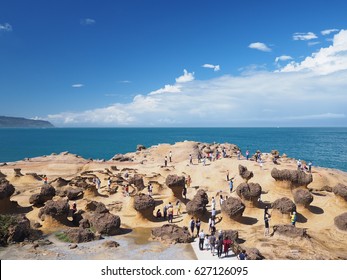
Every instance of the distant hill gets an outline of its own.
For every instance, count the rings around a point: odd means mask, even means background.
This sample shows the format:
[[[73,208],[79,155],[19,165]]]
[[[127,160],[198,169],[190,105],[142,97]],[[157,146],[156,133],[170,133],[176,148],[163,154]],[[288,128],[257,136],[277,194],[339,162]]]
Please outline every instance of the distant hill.
[[[54,127],[50,122],[41,120],[35,120],[17,117],[12,117],[0,116],[0,128],[50,128]]]

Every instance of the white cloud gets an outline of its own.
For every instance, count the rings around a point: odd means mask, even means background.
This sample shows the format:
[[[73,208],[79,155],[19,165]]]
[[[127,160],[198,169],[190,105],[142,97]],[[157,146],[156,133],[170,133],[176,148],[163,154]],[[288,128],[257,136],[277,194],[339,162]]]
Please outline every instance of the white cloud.
[[[93,25],[97,22],[93,19],[89,18],[84,18],[86,19],[81,19],[80,22],[81,25]]]
[[[8,23],[3,23],[5,24],[0,24],[0,32],[9,32],[13,30],[12,26]]]
[[[347,69],[347,31],[342,29],[339,33],[334,36],[333,43],[332,45],[326,48],[322,48],[317,52],[306,58],[300,62],[292,62],[285,66],[281,71],[286,72],[291,72],[304,71],[311,72],[322,75],[332,73],[338,71]]]
[[[255,49],[266,52],[271,52],[271,48],[269,48],[266,44],[259,42],[254,42],[256,43],[251,43],[248,47],[252,49]]]
[[[330,47],[322,48],[316,53],[298,62],[290,63],[276,72],[262,71],[255,71],[246,75],[232,76],[227,74],[217,78],[206,80],[192,80],[188,83],[179,83],[168,85],[157,91],[136,96],[129,102],[112,104],[112,105],[80,112],[65,112],[49,115],[47,119],[56,125],[71,126],[203,126],[297,126],[347,125],[347,97],[346,93],[347,83],[347,31],[342,30],[334,36],[334,41]]]
[[[280,61],[285,61],[294,59],[290,56],[287,55],[283,55],[275,58],[275,62],[278,63]]]
[[[181,76],[177,78],[176,79],[176,83],[184,83],[192,81],[195,79],[194,76],[194,72],[190,73],[185,69],[184,70],[184,74]]]
[[[84,84],[73,84],[72,87],[75,88],[79,88],[84,87]]]
[[[301,33],[298,32],[293,34],[293,40],[310,40],[318,38],[313,32]]]
[[[327,29],[322,31],[321,30],[321,34],[325,36],[330,34],[333,33],[337,32],[340,30],[338,29]]]
[[[205,64],[203,64],[202,67],[204,68],[208,68],[213,69],[216,73],[216,71],[220,71],[220,65]]]
[[[128,80],[127,80],[122,80],[118,82],[120,83],[127,84],[132,82]]]
[[[307,46],[313,46],[321,43],[318,41],[312,41],[314,42],[310,42],[306,43],[309,45]]]
[[[177,93],[181,92],[179,87],[175,85],[165,85],[164,88],[161,88],[157,90],[150,92],[149,95],[153,95],[165,93]]]

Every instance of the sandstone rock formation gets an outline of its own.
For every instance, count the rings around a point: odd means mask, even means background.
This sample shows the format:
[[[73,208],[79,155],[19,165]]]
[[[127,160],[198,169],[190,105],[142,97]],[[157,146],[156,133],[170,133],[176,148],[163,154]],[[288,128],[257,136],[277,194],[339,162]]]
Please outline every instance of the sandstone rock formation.
[[[172,175],[168,175],[165,182],[168,187],[173,191],[175,197],[181,199],[183,199],[182,194],[183,189],[185,186],[185,178],[184,176]]]
[[[64,231],[64,232],[67,236],[71,243],[80,243],[87,242],[95,240],[95,235],[90,229],[86,228],[71,228]]]
[[[42,206],[45,202],[50,200],[54,197],[56,193],[55,188],[47,184],[46,184],[42,186],[39,194],[33,194],[29,199],[29,203],[34,205],[35,206]]]
[[[272,207],[274,210],[278,210],[280,213],[285,214],[289,214],[296,210],[296,206],[292,200],[286,197],[281,198],[276,200],[272,203]]]
[[[300,205],[301,205],[307,208],[310,205],[314,198],[310,191],[306,189],[296,189],[293,194],[294,198],[294,200],[295,204]]]
[[[261,186],[257,183],[242,183],[236,188],[236,192],[237,194],[241,199],[244,203],[247,202],[251,202],[252,206],[256,206],[261,195],[262,190]]]
[[[299,186],[307,187],[313,180],[312,174],[310,173],[308,174],[303,171],[299,170],[287,170],[289,169],[278,170],[277,168],[273,168],[271,172],[271,176],[278,182],[286,182],[288,187],[292,188],[301,187]]]
[[[0,213],[4,213],[8,211],[11,207],[16,206],[17,206],[17,203],[10,200],[10,197],[14,194],[15,190],[15,188],[9,181],[4,178],[0,178]]]
[[[138,191],[142,191],[145,187],[144,183],[143,178],[141,175],[137,174],[134,175],[134,176],[130,178],[128,182],[136,187]]]
[[[21,168],[14,168],[15,176],[16,177],[20,177],[24,176],[21,172]]]
[[[152,229],[152,239],[161,241],[161,242],[174,244],[177,243],[189,243],[193,241],[193,238],[190,233],[187,227],[180,227],[176,225],[170,224],[166,224],[161,227],[155,228]]]
[[[24,215],[6,215],[4,216],[0,215],[1,226],[0,233],[0,245],[5,245],[14,242],[21,242],[25,239],[29,237],[31,232],[30,223],[29,219]]]
[[[338,196],[342,198],[346,201],[347,201],[347,186],[340,183],[338,184],[334,187],[333,188],[332,190],[336,196]]]
[[[347,231],[347,212],[344,213],[334,218],[334,223],[337,228],[344,231]]]
[[[230,197],[224,201],[221,208],[224,213],[230,218],[236,220],[240,219],[245,209],[245,205],[243,204],[241,200],[233,197]]]
[[[58,221],[63,223],[67,221],[67,218],[69,214],[69,205],[66,199],[61,199],[56,201],[50,200],[45,203],[45,206],[41,208],[38,215],[41,220],[44,221],[47,215]]]
[[[280,235],[285,237],[294,238],[307,238],[309,237],[306,231],[306,229],[296,227],[292,225],[274,225],[273,228],[273,233],[276,235]]]
[[[207,193],[203,190],[200,189],[195,195],[193,199],[187,203],[186,208],[186,210],[189,216],[200,217],[200,218],[206,214],[207,210],[206,211],[206,206],[208,203],[209,202]]]
[[[249,180],[254,176],[253,172],[248,170],[247,167],[240,165],[238,166],[239,170],[239,175],[246,181],[244,182],[248,182],[248,180]]]

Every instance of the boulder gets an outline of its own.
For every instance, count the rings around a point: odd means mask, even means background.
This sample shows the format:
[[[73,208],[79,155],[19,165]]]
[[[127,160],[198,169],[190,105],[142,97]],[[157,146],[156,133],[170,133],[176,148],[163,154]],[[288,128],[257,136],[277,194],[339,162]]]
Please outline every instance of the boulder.
[[[334,223],[337,228],[344,231],[347,231],[347,212],[344,213],[334,218]]]
[[[240,165],[239,166],[239,175],[247,182],[254,176],[253,172],[248,170],[247,167]]]
[[[67,190],[66,191],[66,196],[67,196],[69,200],[75,200],[82,196],[83,194],[83,189],[81,188],[71,188]]]
[[[98,232],[101,234],[110,235],[114,235],[118,233],[119,231],[120,226],[121,222],[120,217],[112,214],[109,211],[103,203],[99,202],[91,201],[93,202],[88,203],[86,207],[86,208],[90,209],[94,209],[92,214],[89,215],[88,218],[91,228],[92,227]]]
[[[161,227],[155,228],[153,228],[151,234],[152,239],[161,241],[161,242],[174,244],[179,243],[189,243],[193,241],[193,238],[190,233],[187,227],[180,227],[176,225],[170,224],[166,224]]]
[[[45,202],[50,200],[55,196],[56,192],[53,186],[51,186],[46,184],[41,187],[41,190],[39,194],[35,194],[31,195],[29,199],[29,203],[37,207],[42,206]]]
[[[232,219],[236,220],[241,218],[243,213],[245,209],[245,205],[243,204],[241,200],[233,197],[230,197],[224,201],[221,208],[222,212],[223,212],[229,217]]]
[[[271,172],[271,176],[278,182],[287,182],[288,186],[292,188],[303,186],[305,187],[313,181],[312,173],[308,173],[308,174],[303,171],[299,170],[287,170],[289,169],[278,170],[277,168],[273,168]]]
[[[305,189],[296,189],[294,192],[293,197],[294,195],[294,200],[295,204],[301,205],[307,208],[313,200],[313,196],[309,190]]]
[[[7,232],[5,235],[7,244],[13,242],[21,242],[23,241],[30,236],[31,231],[30,224],[30,220],[24,215],[19,215],[17,216],[11,216],[11,220],[7,228]]]
[[[11,195],[12,196],[15,191],[15,189],[13,185],[7,180],[3,178],[0,178],[0,201],[4,199],[9,199]]]
[[[103,243],[102,245],[107,248],[116,248],[120,246],[121,245],[117,242],[113,240],[108,240],[104,242]]]
[[[133,185],[139,190],[137,191],[142,191],[145,187],[144,183],[143,178],[141,175],[137,174],[134,175],[134,176],[130,178],[128,182]]]
[[[184,176],[172,175],[168,175],[165,182],[168,187],[173,191],[175,197],[180,199],[183,200],[182,193],[183,189],[185,186],[185,178]]]
[[[205,215],[207,211],[206,208],[206,206],[209,202],[207,193],[204,190],[200,189],[196,194],[192,200],[188,202],[186,206],[186,210],[189,216],[201,217]]]
[[[34,206],[39,207],[43,205],[44,203],[44,201],[42,199],[40,194],[38,193],[36,194],[34,194],[29,197],[29,203],[33,205]]]
[[[153,211],[155,206],[155,202],[153,198],[151,196],[141,193],[140,193],[134,196],[134,206],[135,210],[141,212],[149,209],[149,210]]]
[[[236,241],[238,240],[238,231],[236,230],[224,230],[222,231],[223,237],[224,238],[228,236],[231,240]]]
[[[340,183],[338,184],[334,187],[333,188],[332,190],[336,196],[338,196],[342,198],[346,201],[347,201],[347,186]]]
[[[90,224],[88,219],[82,219],[81,221],[80,219],[79,226],[81,228],[90,228]]]
[[[264,257],[257,248],[250,248],[246,250],[247,258],[247,260],[263,260],[264,258]]]
[[[3,174],[0,170],[0,179],[7,177],[7,175]]]
[[[252,202],[253,205],[256,205],[261,195],[262,190],[261,186],[257,183],[242,183],[236,188],[236,192],[238,196],[243,200],[241,201],[248,201]]]
[[[45,206],[40,209],[38,216],[42,221],[44,221],[46,216],[50,216],[54,219],[60,221],[66,221],[69,214],[69,205],[67,201],[68,200],[61,199],[56,201],[50,200],[46,202]]]
[[[95,240],[95,235],[90,229],[86,228],[71,228],[64,231],[64,232],[67,236],[71,243],[78,243],[89,242]]]
[[[278,210],[280,213],[285,214],[289,214],[295,211],[296,211],[296,206],[292,200],[286,197],[281,198],[276,200],[272,203],[272,207],[274,210]]]
[[[307,238],[309,237],[306,231],[306,229],[296,227],[292,225],[274,225],[273,228],[273,234],[275,234],[291,238]]]

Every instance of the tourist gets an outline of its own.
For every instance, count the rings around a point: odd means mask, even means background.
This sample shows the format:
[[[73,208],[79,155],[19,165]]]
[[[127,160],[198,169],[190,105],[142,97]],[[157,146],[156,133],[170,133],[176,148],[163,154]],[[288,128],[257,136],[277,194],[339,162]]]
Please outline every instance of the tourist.
[[[222,150],[223,158],[226,158],[227,154],[226,156],[226,151],[224,147],[223,148]]]
[[[200,232],[201,222],[199,218],[197,218],[195,222],[195,224],[197,232],[197,236],[198,236]]]
[[[249,154],[250,154],[248,150],[246,150],[246,160],[250,159],[249,158]]]
[[[216,209],[212,209],[211,213],[211,217],[214,222],[216,218]]]
[[[202,161],[203,161],[203,166],[206,166],[206,157],[205,155]]]
[[[93,180],[97,188],[98,191],[100,188],[101,181],[100,180],[98,177],[95,177],[94,180]]]
[[[186,197],[187,192],[187,188],[185,187],[183,187],[182,193],[182,197],[183,195],[184,199],[188,199]]]
[[[199,249],[202,250],[203,250],[204,246],[205,236],[205,234],[202,229],[201,232],[198,233],[199,239]]]
[[[165,156],[164,161],[164,166],[167,167],[167,163],[168,161],[167,156]]]
[[[227,170],[226,173],[226,181],[229,181],[229,170]]]
[[[229,253],[229,250],[231,246],[232,242],[229,237],[230,236],[226,236],[224,240],[223,241],[224,252],[224,256],[227,257]]]
[[[240,251],[240,252],[237,257],[239,260],[246,260],[247,259],[247,255],[245,250],[244,250]]]
[[[156,217],[159,219],[163,218],[162,217],[162,214],[160,209],[158,209],[156,213]]]
[[[169,160],[171,164],[172,161],[172,151],[170,151],[169,154]]]
[[[47,176],[44,176],[44,184],[48,184],[48,180]]]
[[[170,202],[169,205],[171,205],[171,207],[169,206],[167,210],[168,220],[169,223],[172,223],[173,221],[173,208]]]
[[[268,206],[266,205],[264,209],[264,219],[267,214],[270,218],[271,216],[268,212]]]
[[[72,205],[71,211],[73,216],[77,211],[77,206],[75,201]]]
[[[221,237],[219,237],[217,241],[217,254],[218,258],[221,258],[222,257],[223,245],[223,238]]]
[[[229,182],[229,187],[230,193],[232,193],[233,187],[233,181],[234,177],[230,179]]]
[[[237,152],[237,159],[240,160],[241,158],[241,152],[239,149]]]
[[[181,204],[182,205],[180,201],[178,200],[176,203],[177,212],[177,216],[178,216],[182,215],[181,210],[181,206],[182,208]]]
[[[190,175],[189,174],[186,180],[186,184],[188,188],[190,187],[192,180]]]
[[[291,214],[291,223],[294,227],[295,225],[297,220],[297,216],[296,212],[293,212],[292,216]]]
[[[125,178],[128,178],[129,176],[129,174],[127,170],[124,175]]]
[[[265,238],[267,236],[269,236],[269,221],[270,219],[268,215],[267,214],[264,216],[264,220],[265,228],[264,234]]]
[[[191,231],[192,236],[194,236],[195,222],[194,217],[192,217],[189,224],[189,227]]]
[[[300,158],[297,162],[297,169],[300,170],[301,170],[302,164]]]
[[[129,196],[129,185],[126,185],[125,188],[125,196]]]
[[[309,161],[308,166],[308,172],[311,173],[312,173],[312,163],[313,162]]]
[[[215,246],[216,240],[216,238],[214,234],[211,234],[209,238],[209,243],[211,251],[211,253],[214,257]]]
[[[212,209],[215,209],[216,207],[216,201],[214,197],[212,197],[211,201],[211,205]]]
[[[165,221],[167,217],[167,206],[166,204],[163,208],[163,217]]]
[[[108,192],[110,192],[111,186],[111,179],[109,176],[107,183]]]
[[[204,245],[204,247],[208,252],[210,249],[209,235],[207,233],[205,236]]]
[[[221,208],[224,201],[224,199],[222,195],[220,195],[220,206]]]
[[[202,162],[201,161],[201,157],[202,159],[201,154],[199,151],[198,156],[198,163]]]
[[[192,155],[190,153],[189,155],[189,162],[192,166],[193,162]]]
[[[148,190],[148,195],[152,197],[153,191],[153,187],[151,183],[150,182],[147,188]]]

